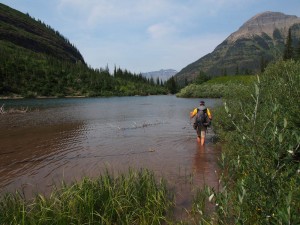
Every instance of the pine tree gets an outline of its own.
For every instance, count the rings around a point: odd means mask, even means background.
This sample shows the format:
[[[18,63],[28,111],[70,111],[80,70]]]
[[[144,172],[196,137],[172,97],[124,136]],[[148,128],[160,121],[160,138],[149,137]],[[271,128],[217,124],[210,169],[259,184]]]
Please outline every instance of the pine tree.
[[[187,86],[189,83],[187,78],[185,76],[184,86]]]
[[[177,86],[174,76],[173,76],[169,79],[168,79],[167,83],[166,81],[167,88],[171,94],[175,94],[177,91]]]
[[[223,76],[227,76],[228,75],[227,72],[227,68],[223,68]]]
[[[236,68],[235,75],[239,75],[239,67],[237,63]]]
[[[288,35],[285,47],[283,59],[286,60],[292,59],[293,57],[293,50],[292,43],[291,30],[289,27]]]
[[[156,80],[156,85],[160,85],[160,80],[158,76]]]
[[[209,80],[209,78],[205,72],[201,71],[200,71],[198,76],[196,78],[194,82],[197,84],[201,84]]]
[[[299,61],[300,61],[300,41],[299,39],[298,45],[295,51],[295,59]]]
[[[262,74],[264,72],[267,65],[267,60],[264,60],[266,59],[262,56],[261,55],[260,66],[260,70]]]

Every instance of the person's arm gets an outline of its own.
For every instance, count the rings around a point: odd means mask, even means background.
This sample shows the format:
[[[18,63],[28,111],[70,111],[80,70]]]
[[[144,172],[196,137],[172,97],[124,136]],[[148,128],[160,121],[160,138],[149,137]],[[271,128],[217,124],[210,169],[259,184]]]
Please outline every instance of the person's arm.
[[[197,108],[196,108],[191,112],[190,113],[190,118],[193,118],[197,113]]]
[[[207,114],[210,120],[212,120],[212,115],[209,109],[207,107]]]

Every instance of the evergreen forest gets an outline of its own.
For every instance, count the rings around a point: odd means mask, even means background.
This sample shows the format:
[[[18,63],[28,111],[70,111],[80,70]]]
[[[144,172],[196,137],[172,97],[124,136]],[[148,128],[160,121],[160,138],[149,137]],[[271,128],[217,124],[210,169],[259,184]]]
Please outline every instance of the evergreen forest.
[[[90,97],[97,96],[122,96],[143,95],[166,94],[167,90],[163,83],[155,81],[152,79],[147,79],[140,74],[135,74],[128,71],[115,68],[112,74],[108,68],[102,69],[94,69],[79,61],[75,63],[67,60],[61,60],[43,53],[36,53],[8,42],[0,41],[0,59],[1,63],[0,74],[0,95],[5,96],[20,96],[24,97],[53,96],[59,97],[68,96],[86,96]]]
[[[39,97],[49,97],[80,96],[90,97],[97,96],[121,96],[146,95],[167,94],[171,82],[164,83],[160,80],[148,79],[139,74],[132,73],[124,69],[117,68],[111,73],[108,68],[92,68],[86,64],[79,50],[66,38],[57,31],[52,28],[41,21],[33,18],[29,14],[24,14],[3,4],[0,4],[0,96],[5,97],[26,97],[30,98]]]

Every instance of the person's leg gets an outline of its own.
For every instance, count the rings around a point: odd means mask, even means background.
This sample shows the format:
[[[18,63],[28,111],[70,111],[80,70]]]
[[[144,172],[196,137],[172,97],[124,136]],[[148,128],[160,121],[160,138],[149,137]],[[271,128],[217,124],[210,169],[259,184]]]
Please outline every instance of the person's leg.
[[[202,147],[205,143],[205,138],[206,130],[204,129],[202,130],[201,131],[201,140],[200,140]]]
[[[197,127],[197,142],[200,143],[201,143],[201,128],[199,127]]]

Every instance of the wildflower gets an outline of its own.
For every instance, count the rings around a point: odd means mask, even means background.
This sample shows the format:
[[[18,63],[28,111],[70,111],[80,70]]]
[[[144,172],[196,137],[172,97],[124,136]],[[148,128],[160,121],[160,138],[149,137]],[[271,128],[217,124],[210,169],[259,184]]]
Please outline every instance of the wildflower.
[[[289,153],[293,155],[295,153],[291,150],[288,150],[288,154]]]
[[[214,194],[214,193],[210,195],[209,198],[209,202],[211,202],[212,198],[213,200]]]

